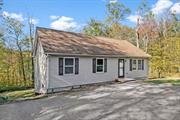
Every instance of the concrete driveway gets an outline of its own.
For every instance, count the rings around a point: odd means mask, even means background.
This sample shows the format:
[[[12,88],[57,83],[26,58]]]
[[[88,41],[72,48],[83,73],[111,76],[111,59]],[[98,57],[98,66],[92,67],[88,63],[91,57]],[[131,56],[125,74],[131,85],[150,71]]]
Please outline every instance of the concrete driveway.
[[[147,83],[139,82],[129,82],[122,84],[110,84],[102,86],[97,86],[89,87],[85,89],[79,90],[72,92],[60,94],[56,94],[43,99],[22,102],[2,105],[0,105],[0,120],[33,120],[31,119],[39,120],[180,120],[180,87],[177,87],[165,84],[161,85],[156,85]]]

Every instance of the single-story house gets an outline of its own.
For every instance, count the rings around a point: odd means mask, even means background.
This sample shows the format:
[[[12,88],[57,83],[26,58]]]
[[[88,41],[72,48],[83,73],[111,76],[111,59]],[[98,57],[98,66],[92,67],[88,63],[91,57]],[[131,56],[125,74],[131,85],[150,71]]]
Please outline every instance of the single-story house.
[[[150,56],[129,42],[125,40],[120,40],[108,38],[100,37],[93,37],[89,36],[79,33],[68,32],[56,30],[45,28],[37,27],[36,31],[36,35],[35,39],[33,52],[34,58],[34,63],[35,91],[38,93],[48,93],[66,87],[83,85],[88,84],[104,82],[113,81],[118,78],[126,79],[127,78],[140,79],[144,79],[148,77],[148,59]]]

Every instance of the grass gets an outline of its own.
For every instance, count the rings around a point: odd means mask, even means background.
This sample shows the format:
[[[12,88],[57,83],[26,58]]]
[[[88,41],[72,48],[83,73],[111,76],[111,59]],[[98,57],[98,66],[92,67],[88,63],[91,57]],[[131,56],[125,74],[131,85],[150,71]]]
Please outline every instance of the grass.
[[[22,90],[26,90],[31,88],[33,87],[20,86],[4,86],[6,85],[2,86],[1,84],[0,89],[0,93],[9,91]]]
[[[153,80],[149,80],[145,81],[148,82],[156,84],[160,84],[169,83],[176,86],[180,86],[180,79],[157,79]]]
[[[0,104],[1,104],[14,101],[27,100],[37,99],[45,96],[43,95],[35,95],[34,89],[29,89],[25,90],[19,90],[7,92],[0,93]]]

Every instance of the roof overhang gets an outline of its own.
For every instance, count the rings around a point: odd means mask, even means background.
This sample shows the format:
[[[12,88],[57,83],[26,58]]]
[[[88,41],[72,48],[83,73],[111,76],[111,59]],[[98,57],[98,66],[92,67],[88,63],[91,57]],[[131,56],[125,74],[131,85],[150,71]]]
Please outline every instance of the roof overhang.
[[[104,57],[119,58],[141,58],[148,59],[152,56],[149,55],[147,56],[132,56],[118,55],[97,55],[83,54],[69,54],[61,53],[49,52],[45,52],[45,54],[52,56],[72,56],[87,57]]]

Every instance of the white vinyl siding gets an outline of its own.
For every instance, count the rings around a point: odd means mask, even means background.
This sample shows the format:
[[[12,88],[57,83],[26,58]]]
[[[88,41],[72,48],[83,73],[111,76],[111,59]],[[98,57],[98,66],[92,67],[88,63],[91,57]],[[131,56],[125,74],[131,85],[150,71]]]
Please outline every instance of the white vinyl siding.
[[[49,88],[54,88],[70,86],[87,84],[96,83],[100,82],[113,81],[118,78],[118,59],[121,59],[119,58],[107,58],[107,72],[105,72],[101,74],[97,74],[92,72],[93,67],[92,63],[92,59],[95,57],[79,57],[79,74],[62,75],[58,75],[57,72],[59,68],[58,63],[58,59],[61,58],[65,58],[62,56],[50,56],[49,59]],[[124,58],[125,62],[125,64],[124,69],[125,67],[124,76],[126,78],[146,78],[148,74],[148,60],[146,59],[144,59],[144,70],[136,70],[130,71],[129,68],[129,58]],[[133,60],[134,60],[134,58],[130,58]]]

